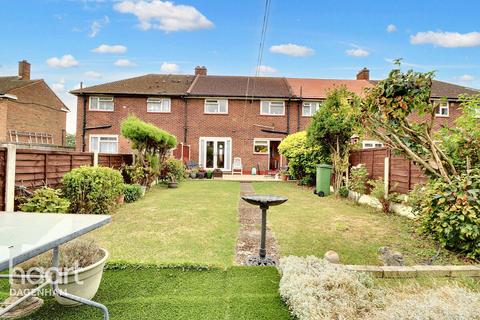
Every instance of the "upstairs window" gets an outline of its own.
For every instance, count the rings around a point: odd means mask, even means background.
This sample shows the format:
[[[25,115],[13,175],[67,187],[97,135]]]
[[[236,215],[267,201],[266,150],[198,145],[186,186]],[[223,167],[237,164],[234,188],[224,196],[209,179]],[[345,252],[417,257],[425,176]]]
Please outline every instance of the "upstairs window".
[[[435,101],[434,103],[436,107],[435,108],[435,116],[440,117],[449,117],[449,102],[447,101]]]
[[[118,136],[116,135],[90,135],[90,152],[109,153],[118,153]]]
[[[147,101],[147,112],[167,113],[171,112],[171,100],[168,98],[148,98]]]
[[[263,115],[277,115],[275,116],[285,115],[285,106],[284,101],[261,101],[261,107],[260,114]]]
[[[114,104],[113,97],[90,97],[90,99],[89,110],[94,111],[114,111]]]
[[[205,99],[204,113],[211,114],[227,114],[228,112],[228,100],[224,99],[220,100],[214,99]]]
[[[365,149],[380,148],[384,147],[384,144],[378,141],[377,141],[366,140],[362,141],[362,148]]]
[[[304,102],[302,108],[302,116],[306,116],[310,117],[314,115],[318,110],[320,108],[321,102]]]

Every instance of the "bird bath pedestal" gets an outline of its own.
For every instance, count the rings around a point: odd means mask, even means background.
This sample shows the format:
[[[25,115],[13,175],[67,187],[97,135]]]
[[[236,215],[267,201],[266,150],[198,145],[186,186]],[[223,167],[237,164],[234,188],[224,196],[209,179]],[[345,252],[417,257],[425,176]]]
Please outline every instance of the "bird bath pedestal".
[[[275,266],[276,264],[275,260],[271,257],[266,255],[266,225],[267,211],[270,206],[274,206],[282,204],[288,200],[288,198],[279,196],[269,195],[250,195],[246,196],[242,196],[242,199],[248,203],[259,206],[262,211],[261,239],[260,244],[259,255],[252,255],[248,256],[247,261],[247,265],[252,266]]]

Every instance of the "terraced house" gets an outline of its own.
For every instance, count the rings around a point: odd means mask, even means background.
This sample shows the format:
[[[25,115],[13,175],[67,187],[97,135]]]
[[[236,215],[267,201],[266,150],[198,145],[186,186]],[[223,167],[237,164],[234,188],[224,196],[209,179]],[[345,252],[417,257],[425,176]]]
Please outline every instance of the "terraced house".
[[[120,152],[131,152],[128,141],[120,136],[120,122],[129,115],[133,114],[174,134],[181,143],[190,147],[188,158],[206,169],[220,169],[226,172],[231,172],[233,157],[241,158],[245,174],[255,167],[258,173],[274,172],[286,163],[278,153],[278,145],[286,135],[306,129],[314,113],[319,109],[329,90],[339,86],[346,86],[349,91],[362,95],[365,88],[374,86],[375,82],[370,80],[368,69],[361,69],[355,80],[312,79],[300,78],[232,76],[208,75],[206,67],[196,67],[194,75],[151,74],[75,90],[71,92],[78,96],[77,111],[77,147],[79,151]],[[438,125],[451,124],[459,113],[457,96],[462,93],[472,94],[478,92],[456,85],[435,81],[431,97],[439,101],[437,117]],[[364,148],[382,146],[380,141],[363,141]]]

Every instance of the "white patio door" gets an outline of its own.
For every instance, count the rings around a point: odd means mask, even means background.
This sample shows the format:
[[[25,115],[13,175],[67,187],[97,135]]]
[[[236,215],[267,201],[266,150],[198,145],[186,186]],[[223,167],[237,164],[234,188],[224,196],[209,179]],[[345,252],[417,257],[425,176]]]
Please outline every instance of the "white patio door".
[[[199,143],[199,161],[200,167],[207,169],[220,169],[224,171],[231,171],[231,151],[232,147],[231,138],[217,137],[201,137]]]

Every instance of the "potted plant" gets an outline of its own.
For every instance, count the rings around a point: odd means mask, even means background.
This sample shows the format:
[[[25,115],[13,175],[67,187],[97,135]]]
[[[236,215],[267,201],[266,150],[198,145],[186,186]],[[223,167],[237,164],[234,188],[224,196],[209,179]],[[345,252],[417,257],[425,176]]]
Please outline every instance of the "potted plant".
[[[281,178],[283,181],[287,181],[288,179],[288,172],[285,170],[281,170],[280,173]]]
[[[199,170],[199,172],[197,174],[197,178],[200,179],[204,179],[206,174],[207,173],[203,170]]]
[[[189,174],[190,178],[194,179],[197,178],[198,170],[197,168],[193,168],[191,169]]]
[[[206,178],[208,179],[212,179],[213,177],[213,170],[208,170],[206,173]]]
[[[168,188],[177,188],[178,186],[177,178],[176,177],[175,173],[171,172],[170,171],[167,175],[168,183],[167,181]]]
[[[97,292],[103,275],[103,270],[109,255],[108,251],[98,246],[94,240],[77,239],[60,246],[59,269],[58,281],[60,290],[89,300],[93,298]],[[50,251],[34,258],[18,266],[28,275],[33,269],[42,273],[47,273],[52,266],[52,252]],[[57,296],[55,296],[56,301],[61,304],[70,306],[79,305],[79,303],[74,301]]]

